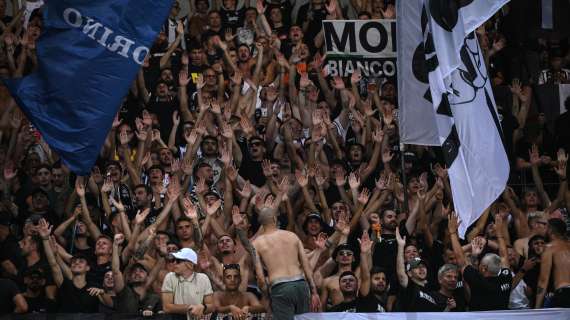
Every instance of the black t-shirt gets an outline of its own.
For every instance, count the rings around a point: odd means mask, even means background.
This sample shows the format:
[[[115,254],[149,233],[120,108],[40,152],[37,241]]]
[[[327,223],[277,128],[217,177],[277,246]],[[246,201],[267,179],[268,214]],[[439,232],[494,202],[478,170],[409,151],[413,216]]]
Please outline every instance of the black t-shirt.
[[[456,308],[449,310],[452,312],[462,312],[466,311],[466,304],[465,293],[464,288],[459,288],[454,291],[452,296],[456,303]],[[429,293],[434,299],[439,309],[441,309],[437,311],[443,311],[447,307],[447,303],[448,297],[444,295],[438,291],[434,291]]]
[[[28,313],[42,313],[53,312],[56,310],[55,307],[56,302],[54,300],[48,299],[45,295],[41,295],[37,297],[25,297],[26,301],[28,305]]]
[[[469,265],[465,269],[463,273],[464,280],[469,284],[471,291],[470,311],[477,311],[502,310],[508,309],[509,298],[511,289],[512,280],[513,278],[510,270],[506,268],[502,268],[498,276],[490,277],[484,277],[473,267]]]
[[[373,265],[378,266],[386,270],[388,279],[391,285],[391,288],[395,289],[398,287],[398,283],[396,273],[396,261],[398,245],[396,240],[395,235],[388,234],[384,234],[382,237],[382,241],[376,244],[374,248],[373,257]],[[400,223],[400,232],[402,236],[407,236],[407,230],[405,227],[404,223]]]
[[[89,286],[100,288],[102,287],[105,273],[112,270],[111,267],[111,262],[109,262],[99,265],[95,263],[91,265],[90,270],[87,274],[87,282]]]
[[[4,241],[0,243],[0,264],[7,260],[13,263],[15,267],[19,270],[24,265],[25,261],[22,256],[20,247],[16,238],[12,235],[8,235],[8,236]],[[1,266],[0,269],[2,272],[5,271]]]
[[[367,296],[363,296],[359,297],[360,302],[357,308],[357,312],[373,313],[382,312],[386,312],[386,310],[388,295],[386,294],[379,300],[373,293],[369,293]]]
[[[381,312],[385,312],[385,304],[383,305],[375,298],[373,294],[370,294],[366,297],[358,297],[354,300],[346,302],[342,302],[332,307],[329,311],[332,312],[349,312],[366,313]]]
[[[0,316],[3,315],[9,314],[13,312],[15,307],[13,300],[14,300],[15,295],[19,293],[18,287],[17,287],[16,283],[11,280],[7,279],[0,279]]]
[[[398,298],[399,306],[399,310],[405,312],[435,312],[442,311],[438,305],[434,297],[425,288],[418,285],[410,279],[406,288],[401,288]]]
[[[98,307],[99,301],[97,297],[90,296],[87,290],[90,286],[86,284],[83,288],[76,288],[71,280],[65,278],[58,291],[58,296],[57,300],[59,304],[58,312],[63,313],[94,313],[98,312]]]

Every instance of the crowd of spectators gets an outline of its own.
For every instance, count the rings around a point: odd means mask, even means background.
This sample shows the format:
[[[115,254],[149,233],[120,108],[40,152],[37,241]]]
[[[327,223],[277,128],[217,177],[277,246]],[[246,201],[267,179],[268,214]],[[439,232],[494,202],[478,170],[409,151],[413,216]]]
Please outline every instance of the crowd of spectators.
[[[549,27],[541,23],[541,0],[512,1],[477,31],[495,88],[511,169],[510,186],[468,231],[465,239],[460,239],[448,174],[439,148],[409,145],[401,151],[398,135],[398,107],[396,81],[389,78],[368,79],[357,71],[349,78],[331,77],[327,72],[322,19],[396,19],[395,3],[389,0],[181,0],[173,8],[118,113],[90,176],[77,177],[67,169],[22,113],[4,86],[0,89],[0,315],[11,313],[133,313],[148,316],[164,313],[182,317],[229,313],[236,320],[260,313],[278,319],[292,319],[294,314],[309,312],[473,311],[570,306],[570,256],[567,171],[567,152],[570,142],[570,118],[566,111],[550,125],[533,93],[538,86],[570,83],[568,46],[570,2],[554,0]],[[41,1],[12,1],[0,0],[0,74],[2,78],[28,75],[37,66],[36,43],[42,29]]]

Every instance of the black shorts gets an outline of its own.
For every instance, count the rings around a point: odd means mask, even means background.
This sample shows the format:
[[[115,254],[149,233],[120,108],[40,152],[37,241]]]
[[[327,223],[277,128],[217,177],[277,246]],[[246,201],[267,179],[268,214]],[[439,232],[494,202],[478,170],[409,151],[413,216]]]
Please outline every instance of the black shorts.
[[[552,305],[553,307],[562,308],[570,308],[570,287],[564,287],[558,289],[554,291],[554,295],[552,298]]]

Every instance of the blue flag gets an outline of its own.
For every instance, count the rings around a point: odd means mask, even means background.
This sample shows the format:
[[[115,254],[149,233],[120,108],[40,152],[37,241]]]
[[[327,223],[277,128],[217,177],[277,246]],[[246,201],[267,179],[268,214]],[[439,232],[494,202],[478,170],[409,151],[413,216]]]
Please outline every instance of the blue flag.
[[[173,0],[59,0],[47,2],[44,8],[44,30],[37,44],[38,67],[35,72],[23,78],[6,80],[6,84],[16,101],[53,150],[59,154],[64,164],[80,176],[88,174],[95,161],[109,131],[122,100],[127,93],[153,42],[169,13]]]

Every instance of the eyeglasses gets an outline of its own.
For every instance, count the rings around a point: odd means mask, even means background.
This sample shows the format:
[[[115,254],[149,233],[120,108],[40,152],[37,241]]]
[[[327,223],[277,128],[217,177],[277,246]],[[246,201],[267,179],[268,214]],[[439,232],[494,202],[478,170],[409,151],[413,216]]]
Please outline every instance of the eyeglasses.
[[[339,251],[338,255],[343,256],[353,256],[353,252],[349,251]]]
[[[232,269],[238,270],[239,272],[240,268],[240,265],[238,264],[224,264],[223,266],[223,270]]]

